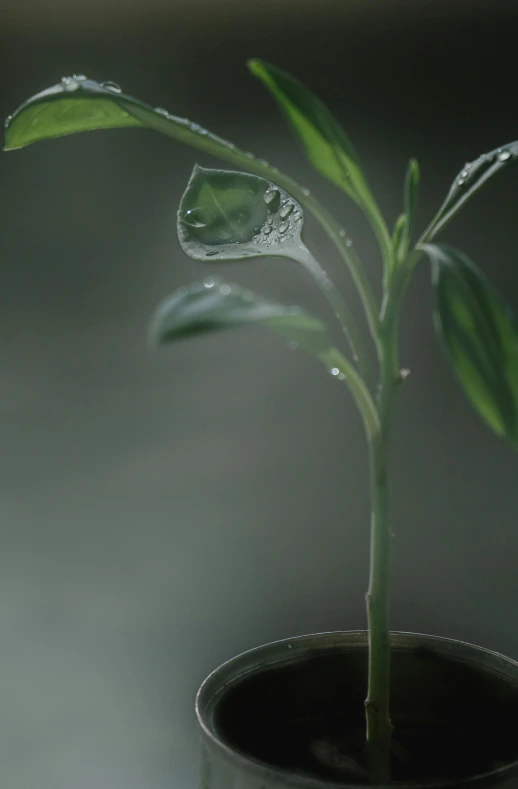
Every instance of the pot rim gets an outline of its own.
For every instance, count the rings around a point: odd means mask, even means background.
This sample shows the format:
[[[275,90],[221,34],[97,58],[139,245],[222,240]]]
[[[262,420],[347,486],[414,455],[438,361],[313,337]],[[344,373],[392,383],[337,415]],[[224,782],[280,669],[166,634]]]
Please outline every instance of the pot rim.
[[[202,683],[197,692],[195,702],[195,711],[198,723],[204,735],[213,747],[233,763],[238,762],[250,772],[267,771],[270,776],[281,778],[285,785],[291,784],[308,789],[338,789],[345,787],[349,789],[365,789],[366,785],[349,782],[343,784],[294,774],[289,770],[273,766],[233,749],[212,732],[206,721],[206,716],[201,709],[202,697],[211,683],[233,665],[267,650],[285,645],[288,650],[294,642],[301,646],[306,642],[319,638],[337,636],[356,636],[357,644],[344,644],[343,649],[367,648],[368,642],[368,630],[363,630],[329,631],[302,635],[281,639],[251,648],[227,660],[211,672]],[[464,653],[474,653],[482,658],[490,656],[503,664],[514,666],[518,673],[518,662],[498,652],[466,642],[446,637],[417,633],[409,631],[390,631],[391,647],[398,648],[398,642],[403,648],[408,637],[421,640],[420,646],[460,647]],[[441,781],[434,780],[417,783],[392,782],[388,787],[380,786],[376,789],[389,789],[396,786],[408,786],[414,789],[438,789],[455,786],[459,787],[492,778],[504,779],[509,772],[518,771],[518,759],[512,762],[492,770],[458,779]],[[271,663],[271,666],[290,663],[298,653],[294,650]],[[219,689],[215,693],[221,696],[225,689],[236,681],[235,677],[229,681],[222,681]],[[239,673],[240,678],[252,673],[257,668],[253,665]],[[330,651],[334,646],[325,647],[324,643],[321,651]]]

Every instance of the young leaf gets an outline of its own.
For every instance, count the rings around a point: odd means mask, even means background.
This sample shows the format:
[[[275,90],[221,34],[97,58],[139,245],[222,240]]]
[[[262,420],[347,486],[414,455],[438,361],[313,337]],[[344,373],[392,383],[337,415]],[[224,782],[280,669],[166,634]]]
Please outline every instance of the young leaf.
[[[183,249],[191,257],[198,260],[234,260],[267,255],[297,257],[297,248],[302,247],[300,237],[303,221],[302,209],[298,203],[283,190],[261,177],[245,173],[210,169],[196,166],[181,201],[178,213],[178,236]]]
[[[195,283],[174,293],[158,307],[151,324],[151,338],[154,343],[160,345],[195,335],[251,324],[261,324],[274,330],[286,340],[319,357],[331,348],[325,326],[299,307],[289,307],[263,298],[235,284],[225,282],[218,278],[211,278],[202,283]]]
[[[397,262],[406,249],[406,243],[408,236],[408,215],[404,213],[398,217],[394,226],[392,237],[394,257]]]
[[[518,324],[513,314],[493,286],[474,264],[462,253],[444,245],[425,245],[424,248],[432,260],[435,301],[434,321],[448,358],[466,394],[483,419],[499,435],[518,445]]]
[[[372,196],[362,171],[359,158],[351,142],[338,122],[323,103],[297,80],[287,73],[270,64],[258,59],[247,61],[250,71],[261,80],[273,95],[291,127],[301,143],[306,155],[315,168],[361,204],[372,203]]]
[[[419,177],[419,166],[416,159],[410,159],[407,170],[405,180],[404,203],[404,209],[407,216],[407,225],[404,242],[407,248],[413,230],[415,219],[415,215],[417,204]]]
[[[466,162],[463,168],[456,177],[442,205],[425,234],[426,239],[433,239],[438,233],[453,217],[468,200],[491,178],[503,169],[518,162],[518,140],[480,156],[472,162]]]

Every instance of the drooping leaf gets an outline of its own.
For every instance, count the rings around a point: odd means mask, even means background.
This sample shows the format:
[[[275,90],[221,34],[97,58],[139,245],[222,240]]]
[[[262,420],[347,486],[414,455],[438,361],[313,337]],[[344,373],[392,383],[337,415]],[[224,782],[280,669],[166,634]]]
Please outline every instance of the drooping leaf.
[[[297,80],[282,70],[259,59],[254,59],[247,62],[251,72],[261,80],[273,95],[291,127],[301,143],[307,157],[316,169],[360,203],[367,206],[372,204],[372,196],[361,167],[359,158],[351,142],[338,122],[323,102]]]
[[[472,162],[467,162],[454,180],[442,205],[426,233],[426,239],[433,239],[438,233],[453,217],[468,200],[489,180],[502,170],[518,163],[518,141],[504,145],[480,156]]]
[[[434,321],[448,358],[467,396],[486,423],[499,435],[518,445],[518,324],[514,315],[496,290],[483,274],[463,253],[445,245],[425,245],[425,249],[433,262],[433,280],[435,296],[435,308]]]
[[[115,83],[90,80],[81,75],[63,78],[61,82],[37,94],[23,103],[5,122],[5,150],[14,150],[42,140],[56,138],[75,133],[101,129],[131,127],[147,127],[212,154],[228,158],[230,154],[246,156],[230,143],[183,118],[177,117],[158,107],[154,108],[124,93]],[[248,153],[246,158],[253,159]]]
[[[335,378],[346,383],[358,407],[369,436],[373,437],[379,434],[380,425],[378,412],[365,383],[350,362],[330,343],[325,325],[298,306],[290,307],[262,297],[238,285],[213,277],[202,283],[196,283],[175,292],[159,305],[153,317],[150,329],[150,338],[154,345],[163,345],[178,340],[222,330],[256,324],[272,329],[293,347],[299,347],[318,358]]]
[[[300,235],[303,222],[303,214],[300,205],[283,190],[263,178],[246,173],[209,169],[196,166],[181,201],[178,213],[178,236],[183,249],[192,258],[205,261],[238,260],[246,257],[275,256],[297,257],[297,248],[301,247]]]
[[[331,347],[324,324],[297,306],[289,307],[264,298],[238,285],[213,277],[202,283],[195,283],[172,294],[158,308],[151,323],[151,338],[154,343],[160,345],[195,335],[233,328],[250,324],[259,324],[273,329],[287,341],[300,347],[319,357],[326,354]]]

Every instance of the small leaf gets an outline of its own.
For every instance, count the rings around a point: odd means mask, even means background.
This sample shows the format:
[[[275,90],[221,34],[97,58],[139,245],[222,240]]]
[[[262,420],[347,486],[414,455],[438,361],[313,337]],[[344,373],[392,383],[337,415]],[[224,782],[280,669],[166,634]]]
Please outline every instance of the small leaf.
[[[408,237],[408,216],[403,213],[398,218],[395,224],[392,236],[394,255],[395,258],[398,262],[405,250],[406,240]]]
[[[14,150],[42,140],[57,138],[70,134],[100,129],[131,127],[147,127],[213,154],[227,156],[237,150],[232,144],[212,134],[196,124],[170,114],[162,108],[154,108],[122,92],[118,86],[110,82],[98,82],[77,75],[63,78],[61,82],[39,93],[26,101],[5,121],[5,150]]]
[[[456,177],[442,205],[426,233],[426,238],[432,239],[453,217],[468,200],[490,179],[503,169],[516,164],[518,160],[518,141],[490,151],[471,162],[467,162]]]
[[[254,59],[247,62],[251,72],[260,79],[271,92],[278,103],[289,124],[299,139],[308,159],[318,171],[342,189],[358,202],[366,207],[372,204],[372,196],[361,168],[359,158],[351,142],[338,122],[322,101],[289,74],[276,67],[261,60]]]
[[[495,289],[475,265],[462,253],[444,245],[424,245],[425,250],[433,262],[433,280],[435,295],[435,307],[434,322],[451,364],[467,396],[481,416],[497,434],[518,445],[518,324],[512,312]]]
[[[210,169],[196,166],[181,201],[178,213],[178,235],[183,249],[191,257],[197,260],[232,260],[268,255],[293,257],[301,244],[300,235],[304,217],[300,205],[283,190],[261,177],[245,173]]]
[[[263,298],[235,284],[227,283],[218,278],[211,278],[202,283],[195,283],[174,293],[159,306],[152,321],[150,336],[153,342],[160,345],[195,335],[252,324],[260,324],[274,330],[288,342],[294,344],[319,357],[326,356],[332,347],[328,338],[326,328],[321,322],[298,307],[289,307]]]
[[[410,159],[407,170],[405,179],[404,202],[404,209],[408,219],[407,224],[406,236],[404,242],[407,248],[414,226],[416,209],[417,205],[419,177],[419,166],[416,159]]]

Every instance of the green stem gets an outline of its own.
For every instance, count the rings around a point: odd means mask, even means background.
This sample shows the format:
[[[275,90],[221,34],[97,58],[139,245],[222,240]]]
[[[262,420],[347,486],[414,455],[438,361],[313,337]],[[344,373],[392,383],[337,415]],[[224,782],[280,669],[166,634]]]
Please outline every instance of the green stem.
[[[296,260],[303,265],[322,291],[332,307],[346,337],[353,354],[353,359],[357,363],[359,371],[369,389],[373,387],[373,376],[368,353],[365,347],[361,333],[355,320],[342,296],[319,263],[305,245],[301,244],[297,251]]]
[[[403,299],[413,270],[410,265],[403,265],[393,280],[391,289],[385,296],[380,318],[381,326],[381,373],[378,410],[380,421],[380,431],[370,442],[371,484],[372,510],[371,525],[370,580],[366,598],[369,632],[368,694],[365,703],[367,728],[366,743],[371,784],[390,784],[390,760],[392,724],[390,717],[390,650],[389,627],[389,581],[391,545],[389,522],[388,468],[391,423],[395,398],[403,380],[399,368],[398,335],[399,318]]]

